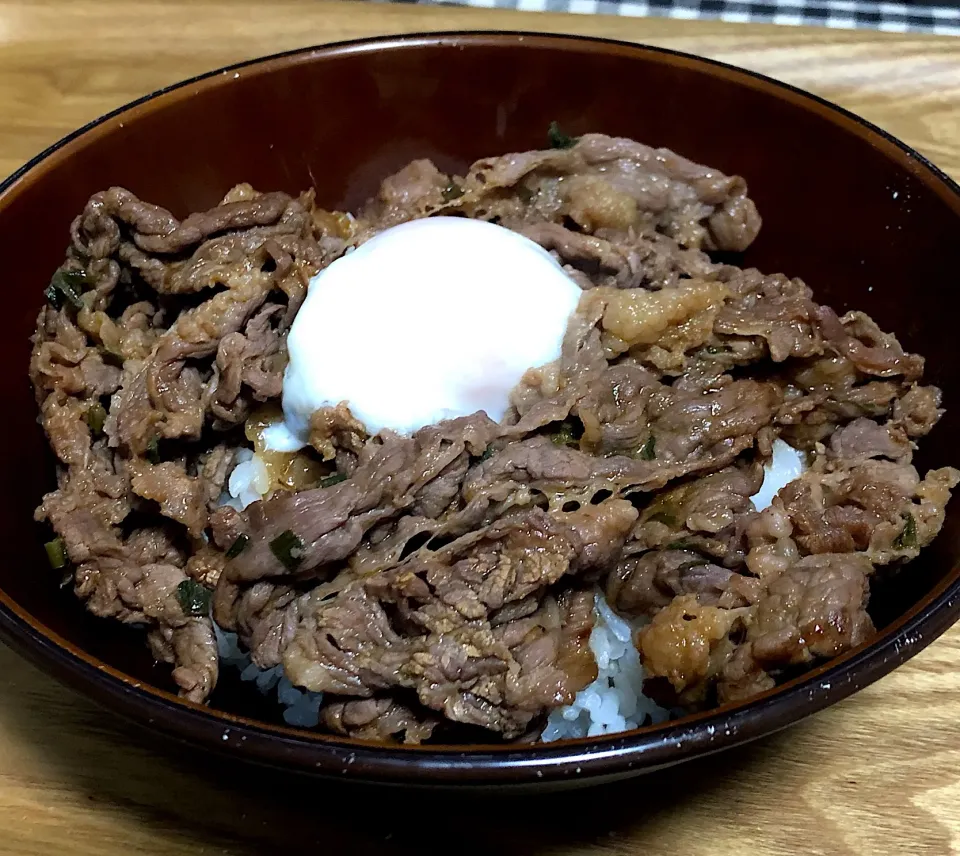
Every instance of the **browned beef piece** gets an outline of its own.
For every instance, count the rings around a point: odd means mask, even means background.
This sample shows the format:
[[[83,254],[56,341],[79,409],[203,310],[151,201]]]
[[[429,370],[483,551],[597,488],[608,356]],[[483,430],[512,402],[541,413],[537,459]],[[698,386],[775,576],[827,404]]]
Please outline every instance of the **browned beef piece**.
[[[817,319],[818,307],[811,298],[811,290],[798,280],[788,280],[783,277],[766,277],[760,287],[727,304],[719,313],[713,328],[721,336],[756,337],[764,339],[770,359],[779,363],[790,357],[812,357],[822,353],[823,345]]]
[[[773,686],[774,682],[769,673],[790,665],[801,665],[832,657],[851,649],[867,639],[875,631],[867,610],[869,594],[868,577],[873,569],[868,559],[857,553],[838,553],[804,557],[771,582],[766,593],[757,604],[753,620],[747,624],[746,640],[723,666],[717,689],[721,702],[741,699]]]
[[[783,381],[787,384],[785,399],[777,418],[785,441],[797,448],[813,450],[818,443],[827,441],[837,427],[859,418],[886,420],[894,415],[911,437],[921,436],[933,427],[940,415],[939,405],[940,393],[936,388],[907,385],[896,379],[875,380],[859,371],[853,362],[845,357],[826,354],[809,361],[801,361],[787,368]]]
[[[282,194],[244,194],[247,198],[229,201],[180,223],[167,211],[141,202],[126,191],[116,188],[93,197],[74,227],[74,253],[92,283],[89,308],[101,314],[107,308],[117,281],[116,268],[127,266],[160,294],[173,295],[225,287],[194,308],[186,308],[154,340],[149,353],[125,364],[121,389],[114,395],[106,428],[113,444],[141,456],[160,438],[198,437],[209,414],[217,423],[233,424],[246,418],[252,399],[261,401],[279,393],[283,364],[283,336],[305,292],[306,280],[338,250],[315,236],[309,196],[296,201]],[[105,339],[96,325],[86,325],[93,344],[116,354],[116,345],[140,346],[147,328],[139,321],[138,334],[128,342],[107,323]],[[195,367],[195,362],[216,355],[212,379]]]
[[[735,647],[729,638],[730,632],[739,626],[749,610],[733,610],[701,604],[696,594],[681,594],[655,614],[651,622],[638,632],[637,643],[645,669],[652,679],[666,679],[681,703],[695,705],[702,702],[718,672]]]
[[[216,403],[222,408],[229,408],[240,396],[245,385],[250,391],[251,397],[260,403],[281,396],[283,373],[286,363],[282,332],[278,325],[283,316],[284,308],[278,304],[268,304],[253,316],[243,332],[229,333],[221,339],[218,347],[215,365],[219,373],[215,398]]]
[[[59,474],[59,489],[46,497],[38,515],[52,523],[76,568],[77,591],[94,613],[149,625],[154,652],[175,665],[174,676],[185,695],[202,701],[216,682],[216,652],[208,618],[184,615],[175,591],[189,575],[212,586],[223,567],[223,554],[202,545],[210,510],[215,508],[233,462],[233,448],[207,445],[176,460],[156,461],[159,438],[198,437],[205,423],[239,422],[250,408],[247,400],[277,395],[283,366],[282,338],[304,293],[306,279],[344,245],[314,232],[310,195],[295,201],[284,194],[261,194],[240,186],[220,206],[182,221],[118,188],[94,196],[72,226],[72,245],[65,269],[86,274],[81,307],[44,308],[39,317],[30,367],[45,425],[60,462],[69,468]],[[133,507],[145,514],[153,509],[182,525],[195,547],[189,562],[178,547],[155,555],[142,550],[136,535],[125,539],[121,527]],[[216,287],[227,288],[179,312],[170,297]],[[135,282],[158,293],[155,300],[130,301],[117,291]],[[241,527],[220,525],[221,537]],[[106,395],[113,395],[107,412],[102,406]]]
[[[51,391],[64,395],[85,397],[90,399],[113,393],[119,386],[122,372],[116,367],[105,363],[102,353],[88,342],[87,337],[67,311],[48,306],[40,311],[33,343],[33,352],[30,365],[30,375],[40,404]]]
[[[587,133],[570,148],[512,154],[478,161],[472,166],[464,182],[465,194],[453,204],[473,217],[500,217],[506,224],[570,218],[585,232],[633,230],[664,233],[683,247],[711,249],[744,250],[753,240],[760,229],[760,218],[742,180],[693,163],[665,149],[654,149],[633,141]]]
[[[523,226],[519,232],[553,253],[586,287],[649,288],[657,289],[677,286],[683,278],[717,279],[721,277],[727,269],[712,262],[704,252],[694,249],[684,249],[661,234],[637,235],[626,239],[621,236],[611,236],[610,240],[594,235],[572,230],[559,223],[546,221]]]
[[[727,587],[734,572],[709,562],[696,552],[684,550],[655,550],[624,559],[608,577],[606,589],[607,600],[616,611],[633,615],[654,614],[678,595],[686,593],[698,594],[700,603],[716,604]]]
[[[894,422],[881,425],[874,421],[864,418],[859,418],[836,430],[830,438],[829,447],[829,457],[850,464],[874,458],[884,458],[899,462],[909,462],[912,456],[912,449],[906,433]]]
[[[841,553],[804,557],[786,572],[770,583],[766,594],[757,605],[755,622],[747,630],[754,657],[765,664],[786,664],[806,662],[814,658],[828,658],[857,645],[874,631],[866,609],[869,592],[867,578],[873,569],[869,561],[862,556]]]
[[[941,392],[937,387],[916,385],[909,388],[893,403],[893,421],[905,431],[910,438],[919,438],[929,433],[939,420],[944,411],[940,408]]]
[[[383,180],[376,197],[368,202],[359,214],[358,239],[362,241],[385,229],[413,219],[425,216],[442,208],[458,187],[451,178],[441,173],[430,160],[420,159],[411,162],[399,171]]]
[[[322,710],[323,723],[334,733],[355,738],[380,742],[402,742],[408,744],[418,744],[428,739],[440,722],[440,718],[422,710],[415,713],[407,706],[389,697],[367,699],[337,700],[325,705]]]
[[[714,392],[679,393],[666,386],[647,387],[626,405],[629,415],[616,420],[616,440],[601,441],[601,450],[607,451],[627,437],[634,453],[629,457],[620,453],[599,457],[537,437],[509,444],[472,469],[463,485],[464,496],[469,499],[482,493],[501,495],[520,484],[542,490],[594,484],[597,488],[645,490],[659,489],[673,479],[705,470],[718,469],[732,462],[742,451],[752,446],[757,433],[773,419],[781,395],[777,386],[751,381],[732,381]]]
[[[930,471],[922,481],[912,465],[883,460],[868,460],[851,466],[825,472],[812,471],[786,486],[774,501],[784,509],[792,527],[792,538],[804,553],[866,552],[874,563],[882,564],[914,557],[935,537],[943,523],[943,509],[950,491],[957,483],[960,474],[948,469]]]
[[[919,378],[923,370],[923,358],[918,355],[905,353],[895,337],[880,330],[873,320],[861,312],[849,312],[839,319],[830,307],[819,306],[817,310],[817,319],[824,337],[837,352],[848,359],[862,372],[868,375],[882,377],[902,377],[909,382]]]
[[[630,551],[669,547],[675,545],[691,548],[711,556],[728,566],[741,565],[744,559],[743,529],[754,510],[750,497],[759,490],[763,480],[763,471],[757,462],[751,465],[736,466],[657,492],[643,510],[631,541]]]

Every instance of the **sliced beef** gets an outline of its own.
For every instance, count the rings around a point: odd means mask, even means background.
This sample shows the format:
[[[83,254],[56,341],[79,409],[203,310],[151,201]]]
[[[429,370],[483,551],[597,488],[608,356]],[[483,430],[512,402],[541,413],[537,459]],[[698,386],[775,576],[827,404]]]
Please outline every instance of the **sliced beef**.
[[[772,687],[775,683],[773,675],[787,666],[805,665],[841,654],[866,641],[875,631],[867,610],[869,595],[868,578],[873,569],[868,559],[855,552],[804,557],[771,582],[766,593],[756,606],[752,619],[747,625],[746,639],[724,664],[717,686],[720,701],[736,701]]]
[[[710,684],[716,677],[733,648],[728,636],[745,614],[745,610],[731,610],[702,605],[695,594],[684,594],[675,598],[655,615],[652,621],[638,633],[637,644],[646,670],[650,677],[666,679],[680,700],[688,704],[701,701],[707,692]]]
[[[774,501],[784,509],[792,527],[792,537],[804,554],[866,552],[874,563],[883,564],[914,557],[933,539],[942,525],[945,500],[960,476],[950,469],[931,471],[922,481],[913,466],[884,460],[869,460],[852,466],[823,472],[812,471],[786,486]]]
[[[428,739],[441,721],[435,714],[422,711],[415,712],[405,705],[390,697],[365,699],[339,700],[325,705],[322,711],[323,723],[334,733],[354,738],[382,742],[400,742],[408,744],[418,744]]]
[[[663,233],[684,247],[743,251],[757,235],[761,221],[743,180],[697,165],[665,149],[655,149],[624,139],[589,133],[579,138],[571,148],[520,153],[485,159],[473,164],[463,184],[464,194],[455,201],[456,208],[470,216],[483,218],[498,217],[507,225],[551,220],[557,223],[567,216],[584,232],[609,231],[621,233],[631,230]]]
[[[506,520],[466,536],[428,556],[416,556],[395,569],[356,581],[327,603],[317,603],[304,615],[284,656],[284,666],[293,681],[312,690],[362,696],[396,687],[416,690],[421,703],[455,721],[487,727],[511,738],[522,734],[534,716],[573,694],[593,678],[580,666],[565,672],[557,663],[582,662],[575,652],[582,651],[586,627],[564,644],[562,606],[547,599],[533,615],[493,627],[490,616],[510,604],[545,595],[547,589],[567,575],[588,572],[599,561],[611,562],[637,514],[628,503],[610,503],[559,518],[534,510],[514,520]],[[566,602],[569,613],[582,615],[584,609],[574,600]],[[604,535],[605,550],[594,552],[596,534]],[[568,629],[583,626],[582,620],[568,622]]]
[[[763,479],[762,468],[756,464],[733,467],[657,492],[641,513],[630,548],[645,550],[675,545],[694,549],[711,556],[728,566],[737,566],[744,561],[744,530],[754,511],[751,497],[760,489]]]
[[[680,594],[694,594],[702,605],[717,605],[730,587],[734,572],[713,563],[694,551],[675,549],[649,551],[639,556],[625,558],[607,578],[606,597],[611,606],[620,612],[632,615],[655,614]]]

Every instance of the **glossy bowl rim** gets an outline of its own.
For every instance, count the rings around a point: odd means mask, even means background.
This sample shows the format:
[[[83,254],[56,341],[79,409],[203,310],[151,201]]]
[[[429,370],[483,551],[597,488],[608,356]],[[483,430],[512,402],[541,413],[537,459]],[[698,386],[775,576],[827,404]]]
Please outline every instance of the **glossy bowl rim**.
[[[960,565],[955,564],[948,574],[916,604],[867,643],[757,697],[659,725],[613,735],[545,744],[396,747],[284,727],[211,709],[139,681],[86,653],[36,620],[0,590],[0,638],[37,665],[94,700],[158,732],[227,756],[290,770],[375,782],[426,785],[468,785],[534,784],[615,776],[652,770],[751,741],[781,729],[839,701],[890,672],[932,642],[960,617]],[[460,30],[368,37],[294,49],[225,66],[164,87],[106,113],[49,146],[0,183],[0,213],[14,194],[28,191],[30,177],[41,177],[50,164],[70,156],[71,144],[113,127],[115,120],[191,96],[191,86],[206,89],[229,83],[231,73],[253,69],[262,74],[289,64],[354,53],[389,52],[426,47],[495,44],[509,47],[636,54],[728,75],[741,85],[770,89],[804,108],[853,124],[843,130],[880,142],[906,156],[898,165],[913,172],[930,189],[960,205],[960,186],[920,153],[867,120],[823,98],[767,76],[723,62],[675,50],[612,39],[528,31]]]

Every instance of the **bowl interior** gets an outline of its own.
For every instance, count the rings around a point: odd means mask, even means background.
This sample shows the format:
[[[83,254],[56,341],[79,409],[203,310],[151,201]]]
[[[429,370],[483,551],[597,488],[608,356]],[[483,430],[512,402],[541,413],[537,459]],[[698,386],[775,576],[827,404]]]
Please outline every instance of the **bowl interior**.
[[[181,215],[212,205],[236,182],[294,192],[313,186],[322,207],[354,207],[375,191],[380,179],[413,158],[430,157],[444,170],[461,170],[478,157],[545,146],[547,125],[555,119],[568,134],[599,131],[663,146],[746,179],[765,222],[759,239],[738,263],[803,278],[836,309],[861,308],[927,358],[927,378],[942,387],[949,410],[918,456],[921,469],[957,460],[949,440],[960,428],[960,367],[955,359],[951,280],[960,265],[957,195],[929,167],[854,119],[809,98],[753,76],[682,56],[616,44],[532,36],[479,36],[410,39],[305,52],[238,68],[194,82],[110,118],[41,160],[0,194],[0,249],[9,286],[0,388],[6,416],[0,427],[0,458],[13,479],[0,496],[0,535],[7,556],[0,567],[0,590],[21,609],[80,649],[141,681],[167,687],[165,674],[152,664],[137,634],[88,616],[48,568],[32,513],[53,475],[26,372],[30,336],[49,276],[63,258],[71,220],[93,191],[118,184]],[[880,626],[888,626],[951,573],[960,554],[960,508],[953,505],[940,538],[917,563],[876,588],[871,610]],[[214,707],[277,722],[274,709],[228,675],[214,697]]]

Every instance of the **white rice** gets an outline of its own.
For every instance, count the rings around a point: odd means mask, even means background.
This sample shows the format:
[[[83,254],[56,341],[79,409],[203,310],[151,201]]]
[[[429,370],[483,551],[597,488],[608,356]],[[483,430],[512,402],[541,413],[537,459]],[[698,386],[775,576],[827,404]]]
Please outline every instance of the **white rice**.
[[[595,624],[588,641],[598,666],[598,678],[578,693],[571,705],[556,709],[549,716],[541,739],[546,742],[562,739],[615,733],[639,727],[647,722],[658,723],[670,719],[670,712],[660,707],[643,694],[644,671],[632,636],[638,625],[632,625],[616,614],[599,591],[595,598]],[[279,703],[284,706],[283,718],[289,725],[309,728],[318,725],[322,694],[299,689],[288,680],[280,665],[263,671],[252,662],[249,654],[241,649],[236,634],[216,629],[222,664],[240,669],[242,680],[253,682],[261,693],[269,694],[275,691]],[[229,479],[228,489],[219,501],[241,510],[264,495],[269,488],[267,471],[261,459],[249,449],[238,452],[238,462]]]
[[[638,628],[616,614],[610,607],[601,593],[597,592],[595,599],[595,624],[588,641],[598,666],[598,678],[577,694],[572,704],[553,710],[540,737],[543,742],[614,733],[639,727],[647,722],[658,723],[668,720],[671,714],[643,694],[644,669],[633,641],[633,633]]]
[[[764,479],[760,489],[751,499],[757,511],[762,511],[770,506],[775,495],[787,484],[800,477],[807,468],[805,457],[802,452],[795,449],[782,440],[778,438],[773,443],[771,459],[764,468]]]
[[[236,456],[237,462],[228,480],[227,491],[220,498],[220,505],[228,505],[238,510],[242,510],[251,503],[261,498],[269,489],[269,474],[263,460],[250,449],[244,448],[238,451]]]

